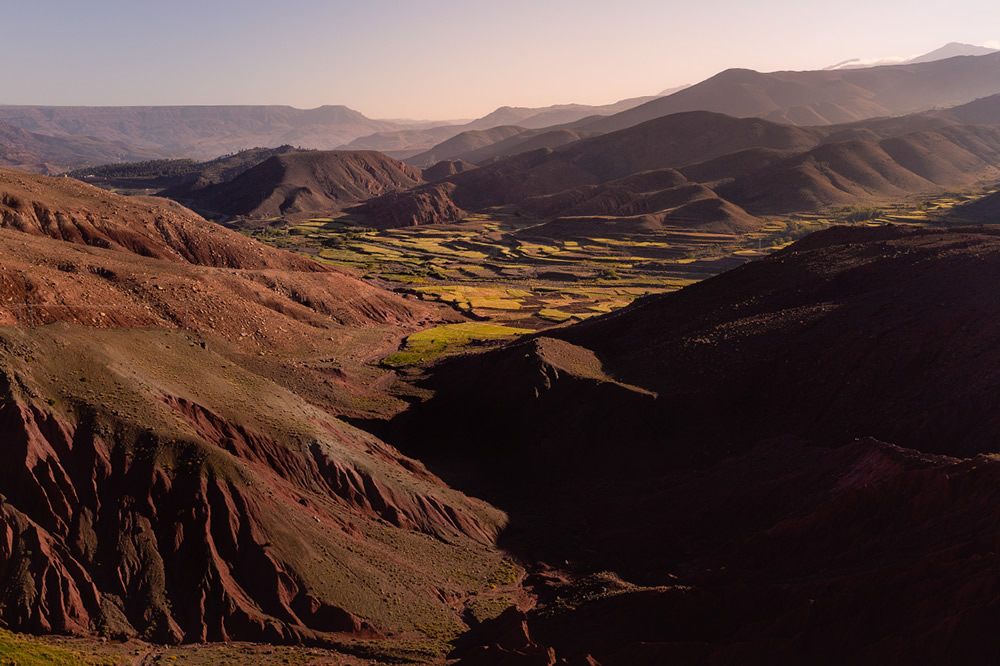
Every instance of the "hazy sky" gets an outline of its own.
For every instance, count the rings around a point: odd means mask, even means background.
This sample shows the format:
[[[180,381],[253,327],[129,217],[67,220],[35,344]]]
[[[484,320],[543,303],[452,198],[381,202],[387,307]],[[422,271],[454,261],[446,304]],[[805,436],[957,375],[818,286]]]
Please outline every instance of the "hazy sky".
[[[499,106],[542,106],[561,103],[602,104],[699,81],[731,66],[765,71],[821,68],[851,58],[918,55],[953,41],[1000,47],[1000,4],[993,0],[952,0],[947,2],[848,0],[832,3],[797,1],[531,0],[353,0],[169,0],[0,0],[0,54],[0,104],[65,105],[279,104],[310,108],[326,104],[345,104],[372,118],[478,118]]]

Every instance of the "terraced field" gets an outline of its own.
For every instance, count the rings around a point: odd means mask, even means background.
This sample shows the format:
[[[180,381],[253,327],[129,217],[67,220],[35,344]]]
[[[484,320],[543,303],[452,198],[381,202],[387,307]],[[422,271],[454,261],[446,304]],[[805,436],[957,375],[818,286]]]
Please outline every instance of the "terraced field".
[[[804,214],[768,221],[760,230],[742,235],[698,232],[680,227],[633,237],[598,237],[563,240],[533,236],[532,229],[541,222],[497,210],[493,214],[471,216],[459,224],[412,227],[379,231],[356,226],[350,217],[314,219],[286,227],[277,219],[270,226],[250,233],[258,239],[280,247],[309,254],[325,262],[351,269],[394,290],[410,293],[422,299],[446,303],[468,316],[472,323],[444,327],[413,336],[384,363],[396,368],[421,363],[474,345],[573,322],[624,307],[640,296],[678,289],[779,249],[807,234],[834,224],[907,224],[924,226],[946,224],[943,215],[955,205],[985,193],[948,193],[908,203],[896,203],[877,208],[848,207],[823,214]]]

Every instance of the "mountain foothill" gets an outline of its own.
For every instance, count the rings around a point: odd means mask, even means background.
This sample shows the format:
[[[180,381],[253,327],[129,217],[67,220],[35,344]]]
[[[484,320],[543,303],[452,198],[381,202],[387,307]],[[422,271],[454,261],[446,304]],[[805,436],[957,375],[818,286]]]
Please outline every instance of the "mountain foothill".
[[[1000,255],[1000,194],[971,197],[926,224],[830,226],[682,289],[638,297],[626,306],[403,369],[384,362],[415,334],[439,327],[487,325],[481,318],[327,262],[265,244],[235,230],[306,222],[442,233],[497,212],[520,221],[514,239],[545,243],[694,234],[738,236],[758,232],[775,219],[918,199],[948,189],[982,193],[1000,183],[1000,54],[954,55],[954,48],[901,65],[775,73],[729,70],[691,87],[604,106],[508,107],[464,124],[372,120],[346,107],[0,107],[0,626],[0,645],[16,632],[76,637],[95,650],[123,644],[143,664],[175,645],[305,646],[335,663],[451,663],[479,665],[852,664],[993,663],[996,659],[1000,465],[997,368]]]

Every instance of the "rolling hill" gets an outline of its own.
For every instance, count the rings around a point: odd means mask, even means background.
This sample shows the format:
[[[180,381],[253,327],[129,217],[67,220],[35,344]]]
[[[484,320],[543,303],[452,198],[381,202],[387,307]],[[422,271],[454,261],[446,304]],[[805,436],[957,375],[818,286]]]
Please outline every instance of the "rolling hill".
[[[557,148],[591,136],[596,133],[568,128],[539,130],[525,130],[507,135],[491,130],[489,132],[473,131],[464,132],[429,150],[404,159],[407,163],[418,165],[431,163],[439,154],[452,156],[443,159],[456,159],[475,164],[484,164],[501,158],[544,148]]]
[[[274,156],[243,172],[232,180],[206,187],[192,195],[195,207],[225,215],[264,218],[301,214],[308,215],[335,212],[353,204],[390,192],[410,188],[422,182],[422,172],[376,152],[344,151],[307,151]]]
[[[472,163],[481,164],[520,153],[546,148],[554,149],[593,136],[593,132],[568,128],[529,131],[489,145],[462,154],[458,158]]]
[[[701,111],[673,114],[608,134],[579,138],[576,131],[537,132],[513,127],[464,133],[445,142],[425,157],[448,156],[482,157],[543,143],[544,147],[486,161],[482,167],[470,170],[466,159],[443,160],[425,173],[375,152],[304,152],[277,156],[247,170],[250,159],[238,159],[244,171],[230,181],[164,191],[166,195],[216,214],[263,219],[292,216],[321,216],[348,209],[378,228],[450,222],[494,206],[515,206],[542,218],[587,218],[586,227],[611,229],[620,218],[616,233],[676,224],[722,230],[746,230],[759,223],[753,216],[817,211],[859,203],[877,203],[931,193],[947,188],[976,186],[1000,174],[994,165],[1000,157],[1000,96],[991,96],[951,109],[819,127],[801,127]],[[665,169],[679,169],[688,185],[680,190],[646,189],[647,173]],[[571,229],[567,220],[546,227],[546,233]]]
[[[612,132],[659,117],[687,111],[704,110],[740,117],[761,117],[772,121],[800,125],[819,125],[843,123],[881,116],[899,115],[940,107],[957,105],[1000,92],[1000,52],[987,55],[958,57],[924,63],[845,70],[764,73],[743,69],[726,70],[700,83],[670,95],[588,124],[583,128],[601,132]]]
[[[938,191],[950,187],[966,187],[1000,177],[1000,126],[954,126],[875,141],[856,140],[826,144],[801,154],[772,162],[716,188],[721,196],[757,214],[764,214],[822,210],[834,206],[885,201]]]
[[[151,160],[140,162],[113,163],[86,167],[70,171],[65,175],[108,189],[127,192],[146,193],[155,192],[160,195],[183,201],[190,199],[193,194],[211,185],[231,180],[243,172],[272,156],[301,151],[286,144],[275,148],[253,148],[205,162],[198,162],[188,159]]]
[[[4,170],[0,172],[0,227],[77,244],[125,251],[146,257],[218,267],[234,267],[259,269],[280,268],[291,270],[320,270],[318,265],[288,253],[265,252],[261,245],[240,235],[207,222],[187,209],[169,200],[143,197],[121,197],[69,178],[52,179],[16,171]]]
[[[780,150],[803,150],[819,144],[824,134],[818,130],[780,125],[757,119],[738,119],[705,112],[694,112],[661,118],[617,133],[580,140],[556,149],[542,149],[516,155],[479,168],[452,176],[443,181],[370,201],[356,210],[378,226],[459,220],[465,212],[498,205],[517,204],[526,199],[553,194],[565,190],[617,180],[639,172],[686,165],[708,156],[720,155],[744,148],[763,147]]]
[[[521,127],[502,125],[483,130],[466,130],[436,145],[429,150],[406,159],[406,163],[417,166],[424,166],[431,165],[443,160],[462,159],[469,162],[464,155],[478,149],[498,143],[510,138],[524,134],[527,130]]]
[[[397,159],[402,159],[430,149],[434,146],[453,137],[461,132],[461,128],[453,125],[445,125],[436,127],[399,130],[380,132],[358,138],[337,148],[341,150],[371,150],[381,152]]]
[[[703,185],[687,181],[679,172],[671,169],[641,172],[633,176],[599,185],[582,186],[551,195],[529,198],[520,203],[520,208],[541,218],[554,218],[547,222],[527,229],[520,235],[556,239],[595,238],[642,235],[669,227],[728,233],[744,233],[760,227],[764,223],[731,203],[721,200],[715,192]]]

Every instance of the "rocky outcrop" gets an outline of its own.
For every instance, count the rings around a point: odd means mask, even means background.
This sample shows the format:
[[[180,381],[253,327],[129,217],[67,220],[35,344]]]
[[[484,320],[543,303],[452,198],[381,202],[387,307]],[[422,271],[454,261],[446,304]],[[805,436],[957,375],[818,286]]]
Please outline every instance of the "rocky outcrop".
[[[17,399],[19,378],[5,373],[0,416],[5,462],[0,472],[0,601],[0,619],[7,626],[30,632],[93,633],[141,637],[159,642],[248,640],[270,642],[316,642],[329,632],[346,632],[363,638],[383,635],[376,625],[330,602],[305,579],[292,553],[309,546],[306,533],[295,537],[275,532],[275,513],[312,515],[318,527],[360,534],[349,522],[302,499],[307,496],[327,497],[357,521],[383,522],[402,530],[415,530],[449,542],[465,537],[489,545],[497,529],[440,496],[417,491],[418,482],[403,483],[380,477],[373,463],[345,458],[319,438],[298,449],[224,418],[189,400],[168,396],[162,401],[194,427],[199,438],[180,441],[120,422],[107,422],[84,407],[73,421]],[[408,477],[408,467],[397,462],[398,477]]]
[[[205,408],[182,398],[167,396],[163,400],[190,422],[205,441],[216,444],[238,458],[255,464],[264,471],[275,473],[303,488],[309,488],[334,498],[367,518],[382,519],[400,528],[416,530],[446,539],[457,533],[484,543],[491,543],[495,536],[473,516],[432,496],[403,491],[380,480],[372,472],[338,459],[327,444],[315,439],[298,451],[294,451],[272,439],[221,417]],[[404,468],[398,459],[393,459],[394,464]]]
[[[197,457],[183,463],[182,473],[172,473],[147,459],[150,451],[163,444],[150,435],[137,437],[129,453],[87,428],[75,428],[39,410],[6,402],[0,409],[0,428],[6,434],[6,461],[0,481],[6,492],[2,512],[0,575],[4,605],[0,617],[9,626],[37,632],[139,634],[153,640],[168,642],[261,638],[277,642],[308,639],[318,632],[378,633],[371,625],[312,596],[289,566],[269,551],[267,534],[261,523],[261,498],[211,469],[194,469]]]

